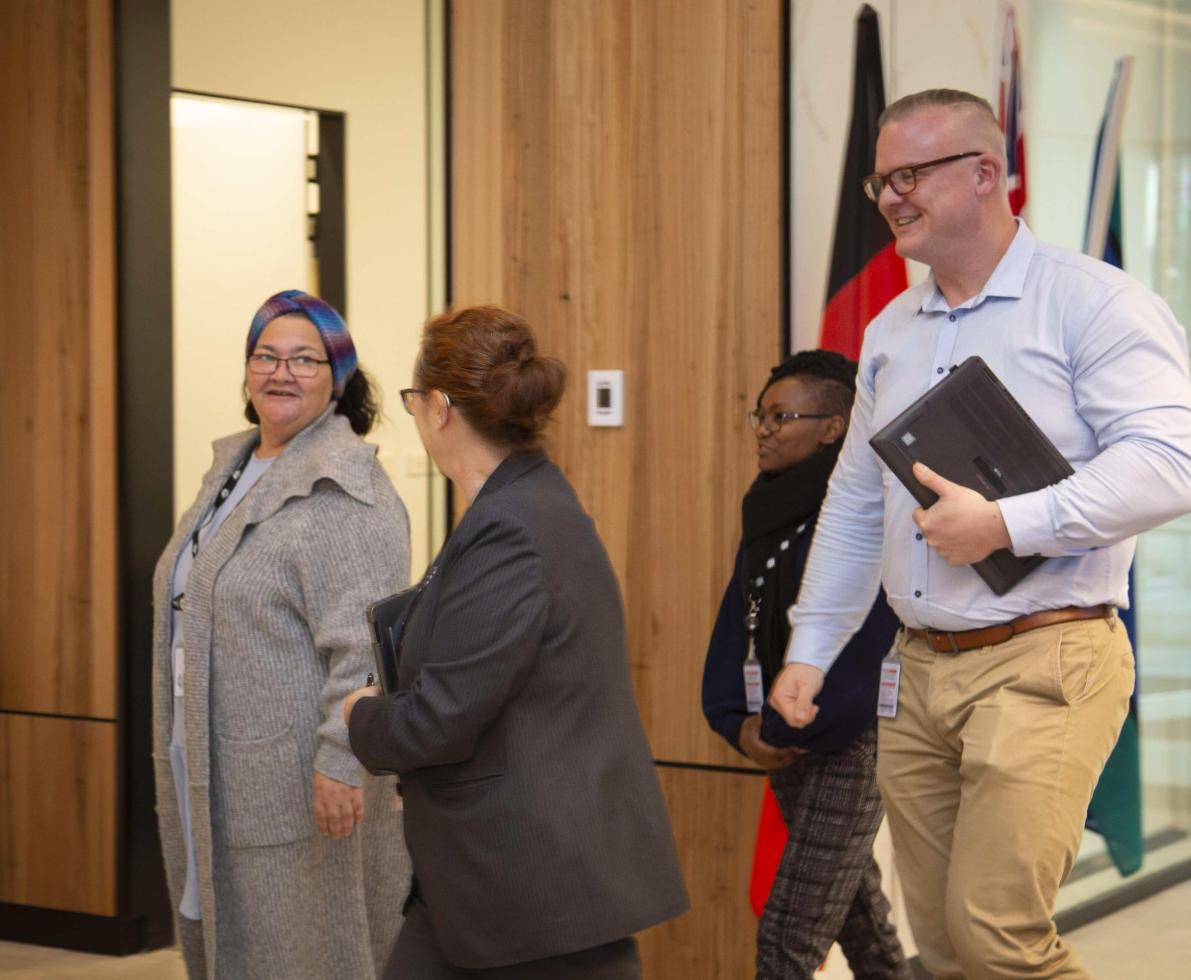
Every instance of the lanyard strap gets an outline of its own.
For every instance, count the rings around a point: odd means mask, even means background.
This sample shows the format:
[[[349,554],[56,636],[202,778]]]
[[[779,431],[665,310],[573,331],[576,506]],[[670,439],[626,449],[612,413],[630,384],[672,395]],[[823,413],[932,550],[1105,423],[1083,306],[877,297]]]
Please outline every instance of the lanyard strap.
[[[233,470],[216,496],[215,501],[206,519],[199,524],[192,533],[190,546],[192,559],[197,557],[199,550],[200,534],[213,521],[218,510],[228,500],[242,476],[247,466],[249,457],[245,457]],[[176,611],[184,611],[184,592],[176,594],[171,600],[171,608]]]

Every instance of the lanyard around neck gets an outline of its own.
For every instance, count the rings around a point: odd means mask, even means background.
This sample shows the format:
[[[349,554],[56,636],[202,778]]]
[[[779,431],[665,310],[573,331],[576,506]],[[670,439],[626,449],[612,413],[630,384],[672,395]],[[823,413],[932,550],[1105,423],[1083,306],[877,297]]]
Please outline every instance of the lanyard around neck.
[[[215,515],[221,506],[228,500],[245,471],[251,456],[251,450],[249,455],[236,466],[228,477],[217,495],[208,515],[195,529],[191,536],[190,546],[192,559],[197,557],[199,550],[200,534],[214,519]],[[182,611],[184,603],[184,593],[179,593],[171,599],[171,607],[176,611]]]

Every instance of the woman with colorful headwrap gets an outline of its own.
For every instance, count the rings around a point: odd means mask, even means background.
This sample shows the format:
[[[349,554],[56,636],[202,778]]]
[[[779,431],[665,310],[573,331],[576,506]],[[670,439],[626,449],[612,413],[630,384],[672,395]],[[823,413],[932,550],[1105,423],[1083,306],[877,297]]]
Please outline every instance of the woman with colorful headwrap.
[[[407,585],[410,535],[404,507],[376,458],[376,448],[363,442],[379,411],[342,317],[324,301],[294,289],[273,296],[257,311],[248,333],[244,385],[250,429],[214,442],[214,462],[159,561],[155,575],[154,742],[158,813],[168,882],[184,956],[190,977],[373,977],[393,944],[410,875],[393,781],[369,776],[349,750],[341,703],[367,673],[371,658],[363,611],[367,604]]]

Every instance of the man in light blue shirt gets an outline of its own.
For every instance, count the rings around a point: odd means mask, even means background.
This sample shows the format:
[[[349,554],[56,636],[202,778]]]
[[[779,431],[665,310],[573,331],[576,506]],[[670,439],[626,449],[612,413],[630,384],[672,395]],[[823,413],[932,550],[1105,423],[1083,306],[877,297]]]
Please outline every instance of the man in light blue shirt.
[[[807,725],[825,672],[866,613],[881,582],[902,624],[887,675],[900,683],[895,715],[881,720],[878,770],[911,923],[925,967],[936,977],[1088,977],[1052,924],[1053,902],[1078,850],[1087,803],[1124,718],[1133,682],[1132,654],[1113,608],[1127,604],[1126,582],[1137,533],[1191,510],[1191,400],[1185,333],[1161,299],[1123,272],[1075,253],[1039,243],[1011,213],[1006,186],[1003,136],[988,103],[967,93],[934,89],[895,101],[882,116],[874,173],[864,184],[896,236],[898,254],[928,264],[932,275],[891,302],[866,330],[851,427],[821,515],[798,602],[791,610],[792,638],[769,700],[792,726]],[[971,354],[981,356],[1075,469],[1075,475],[1047,489],[992,502],[917,465],[916,474],[940,499],[924,511],[867,445],[871,436]],[[1001,548],[1050,558],[1005,595],[997,597],[969,566]]]

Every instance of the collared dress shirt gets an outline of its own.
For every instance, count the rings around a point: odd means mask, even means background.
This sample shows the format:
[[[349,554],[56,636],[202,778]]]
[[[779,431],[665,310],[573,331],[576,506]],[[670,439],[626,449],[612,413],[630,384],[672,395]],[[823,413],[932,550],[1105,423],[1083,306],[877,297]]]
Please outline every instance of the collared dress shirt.
[[[1191,510],[1191,400],[1185,332],[1162,299],[1121,270],[1068,250],[1043,244],[1019,221],[1016,236],[980,293],[952,309],[931,277],[896,297],[868,327],[862,347],[850,430],[829,487],[798,601],[789,611],[792,632],[785,659],[827,669],[867,614],[881,582],[896,616],[908,627],[963,630],[1004,622],[1041,609],[1101,604],[1127,606],[1127,576],[1138,533]],[[952,567],[928,546],[911,517],[918,504],[869,446],[869,438],[972,354],[981,356],[1076,471],[1074,475],[1046,489],[997,501],[1016,554],[1051,558],[1006,594],[997,597],[970,566]]]

